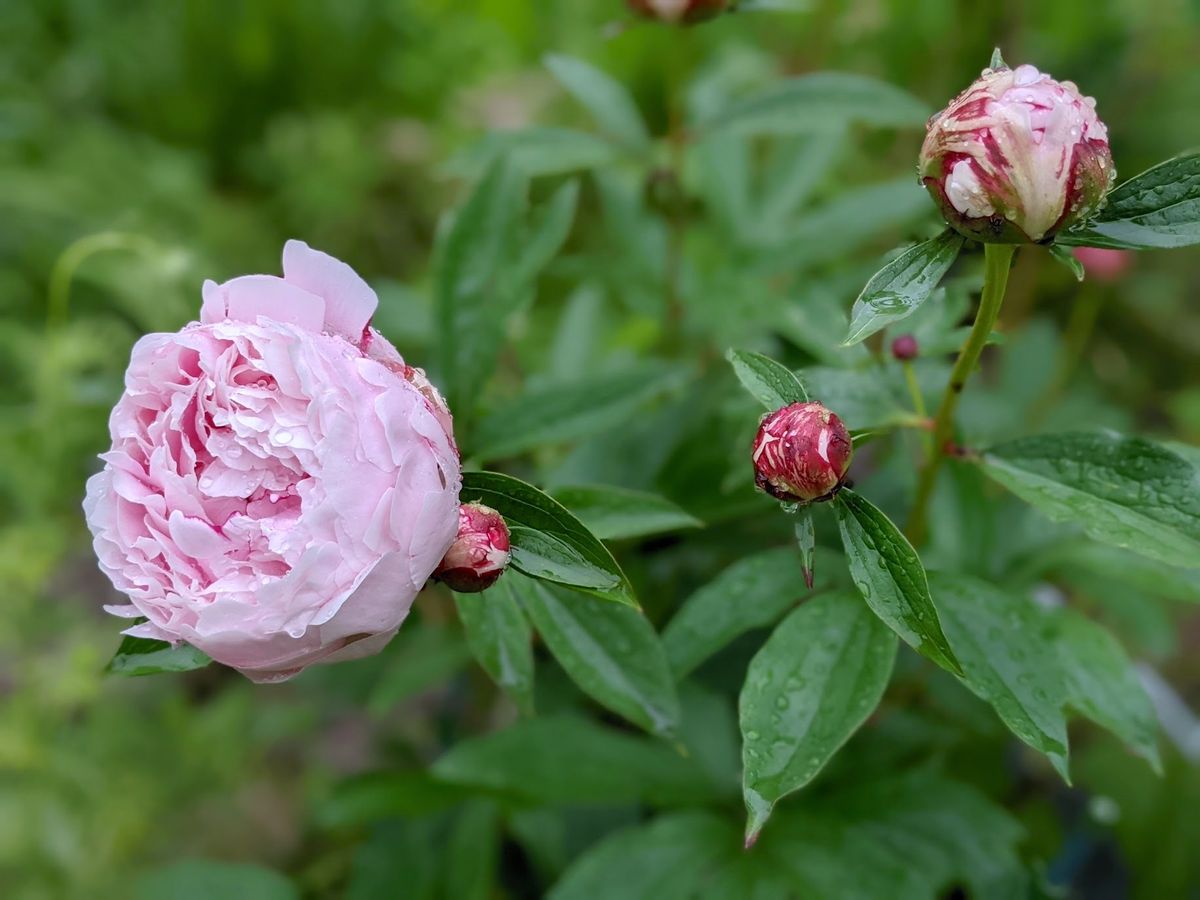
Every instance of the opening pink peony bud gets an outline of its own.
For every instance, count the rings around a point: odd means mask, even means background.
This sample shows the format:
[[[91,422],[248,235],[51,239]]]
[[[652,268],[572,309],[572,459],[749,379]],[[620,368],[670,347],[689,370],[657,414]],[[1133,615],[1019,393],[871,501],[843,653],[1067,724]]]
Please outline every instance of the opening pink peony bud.
[[[369,323],[378,303],[375,293],[349,266],[298,241],[289,241],[283,250],[283,276],[249,275],[203,286],[200,320],[175,333],[146,335],[133,349],[122,395],[110,419],[112,446],[103,469],[89,480],[85,509],[101,568],[130,602],[107,609],[135,622],[126,634],[191,645],[259,682],[283,681],[308,667],[378,653],[398,629],[457,532],[461,473],[449,412],[436,391]]]
[[[754,443],[753,456],[758,487],[777,499],[787,502],[810,502],[830,499],[841,485],[853,455],[853,445],[849,434],[841,419],[817,402],[794,403],[767,415],[762,421]]]
[[[497,511],[476,502],[460,505],[458,535],[435,572],[433,577],[459,593],[477,593],[487,590],[501,577],[511,558],[509,530],[503,518]]]
[[[919,354],[919,346],[915,337],[909,334],[899,336],[893,340],[891,347],[891,351],[894,358],[899,361],[910,361],[917,358]]]
[[[1075,247],[1072,252],[1076,259],[1083,264],[1088,277],[1100,282],[1115,282],[1120,280],[1133,265],[1135,254],[1127,250],[1086,247]]]
[[[730,9],[732,5],[731,0],[628,0],[628,5],[635,13],[648,18],[655,18],[665,22],[673,23],[692,24],[712,18]]]
[[[1116,175],[1105,125],[1097,118],[1094,99],[1083,96],[1073,82],[1059,82],[1030,65],[985,69],[980,78],[930,120],[919,163],[919,176],[949,223],[961,233],[978,240],[1006,243],[1046,242],[1061,230],[1088,219],[1100,209]]]

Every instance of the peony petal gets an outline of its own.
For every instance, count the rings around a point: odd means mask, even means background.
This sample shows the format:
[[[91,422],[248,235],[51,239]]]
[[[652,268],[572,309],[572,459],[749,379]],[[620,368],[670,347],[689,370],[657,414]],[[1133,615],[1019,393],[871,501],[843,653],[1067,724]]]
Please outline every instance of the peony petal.
[[[378,305],[377,295],[361,277],[348,265],[298,240],[288,240],[283,251],[284,280],[324,299],[325,305],[324,329],[343,335],[357,345],[361,338]]]
[[[214,280],[205,280],[202,287],[202,303],[200,321],[205,324],[211,324],[225,320],[227,316],[227,306],[224,291]]]
[[[249,275],[239,277],[227,282],[221,287],[227,300],[228,318],[232,320],[253,323],[262,318],[295,325],[308,331],[321,332],[326,311],[324,300],[294,284],[274,276],[262,275]]]
[[[230,548],[229,542],[210,525],[198,519],[186,516],[178,510],[172,510],[168,520],[168,525],[170,537],[184,554],[194,559],[202,560],[221,555]]]

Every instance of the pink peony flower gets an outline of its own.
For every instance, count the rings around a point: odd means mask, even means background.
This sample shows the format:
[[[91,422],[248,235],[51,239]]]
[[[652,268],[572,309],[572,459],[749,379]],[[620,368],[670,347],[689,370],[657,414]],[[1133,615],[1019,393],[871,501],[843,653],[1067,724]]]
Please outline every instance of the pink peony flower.
[[[510,562],[510,534],[506,523],[501,514],[477,501],[460,505],[458,535],[433,576],[458,593],[477,593],[485,591],[497,582]]]
[[[628,0],[628,4],[633,11],[645,17],[658,19],[666,22],[690,24],[714,17],[727,10],[731,5],[730,0]]]
[[[1072,252],[1076,259],[1084,265],[1087,275],[1100,282],[1115,282],[1120,280],[1133,265],[1135,254],[1131,251],[1115,249],[1087,247],[1075,247]]]
[[[971,238],[1007,242],[1044,241],[1058,231],[1090,218],[1102,205],[1116,175],[1109,146],[1107,130],[1096,114],[1094,99],[1082,96],[1073,82],[1059,82],[1030,65],[984,70],[981,77],[930,120],[918,167],[921,177],[950,224]]]
[[[777,499],[787,502],[809,502],[829,499],[841,485],[853,454],[852,440],[841,419],[818,402],[793,403],[764,417],[754,442],[753,457],[758,487]]]
[[[284,278],[256,274],[204,285],[201,318],[178,333],[146,335],[133,348],[124,393],[110,417],[112,445],[102,471],[89,480],[84,507],[101,568],[130,602],[107,610],[124,618],[145,617],[126,634],[191,644],[256,681],[286,680],[310,664],[357,658],[378,652],[398,630],[417,594],[456,537],[461,476],[449,411],[421,371],[407,366],[393,347],[368,324],[378,303],[375,293],[348,266],[297,241],[289,241],[283,252]]]

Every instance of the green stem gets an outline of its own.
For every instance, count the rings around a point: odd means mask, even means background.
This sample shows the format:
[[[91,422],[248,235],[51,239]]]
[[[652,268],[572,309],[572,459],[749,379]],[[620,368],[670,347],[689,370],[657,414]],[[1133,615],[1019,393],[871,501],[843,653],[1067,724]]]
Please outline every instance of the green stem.
[[[88,235],[75,241],[60,254],[53,267],[49,279],[47,299],[47,329],[53,329],[65,325],[69,312],[69,296],[71,284],[78,269],[89,257],[100,252],[115,250],[127,250],[149,253],[155,249],[155,243],[142,235],[111,231]]]
[[[985,281],[976,320],[955,364],[935,418],[931,453],[921,473],[914,507],[906,530],[913,545],[919,545],[924,539],[927,528],[927,511],[940,467],[954,436],[955,415],[962,392],[978,361],[997,320],[1003,302],[1015,246],[1006,244],[985,244]]]

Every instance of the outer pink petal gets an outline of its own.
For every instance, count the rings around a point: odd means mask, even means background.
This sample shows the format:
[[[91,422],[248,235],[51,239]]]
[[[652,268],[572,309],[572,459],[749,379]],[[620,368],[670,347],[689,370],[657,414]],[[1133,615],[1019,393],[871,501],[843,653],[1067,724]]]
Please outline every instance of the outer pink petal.
[[[200,321],[205,324],[211,324],[225,320],[227,316],[227,310],[225,294],[221,287],[214,280],[205,280],[202,287],[202,296],[203,300],[201,310]]]
[[[226,298],[228,319],[256,324],[260,317],[295,325],[308,331],[321,332],[325,318],[326,304],[322,298],[278,277],[265,275],[247,275],[230,280],[220,287]]]
[[[357,344],[378,305],[378,299],[375,293],[351,267],[329,255],[311,248],[303,241],[289,240],[283,249],[283,272],[286,281],[324,299],[326,304],[324,325],[326,330],[341,334]]]

